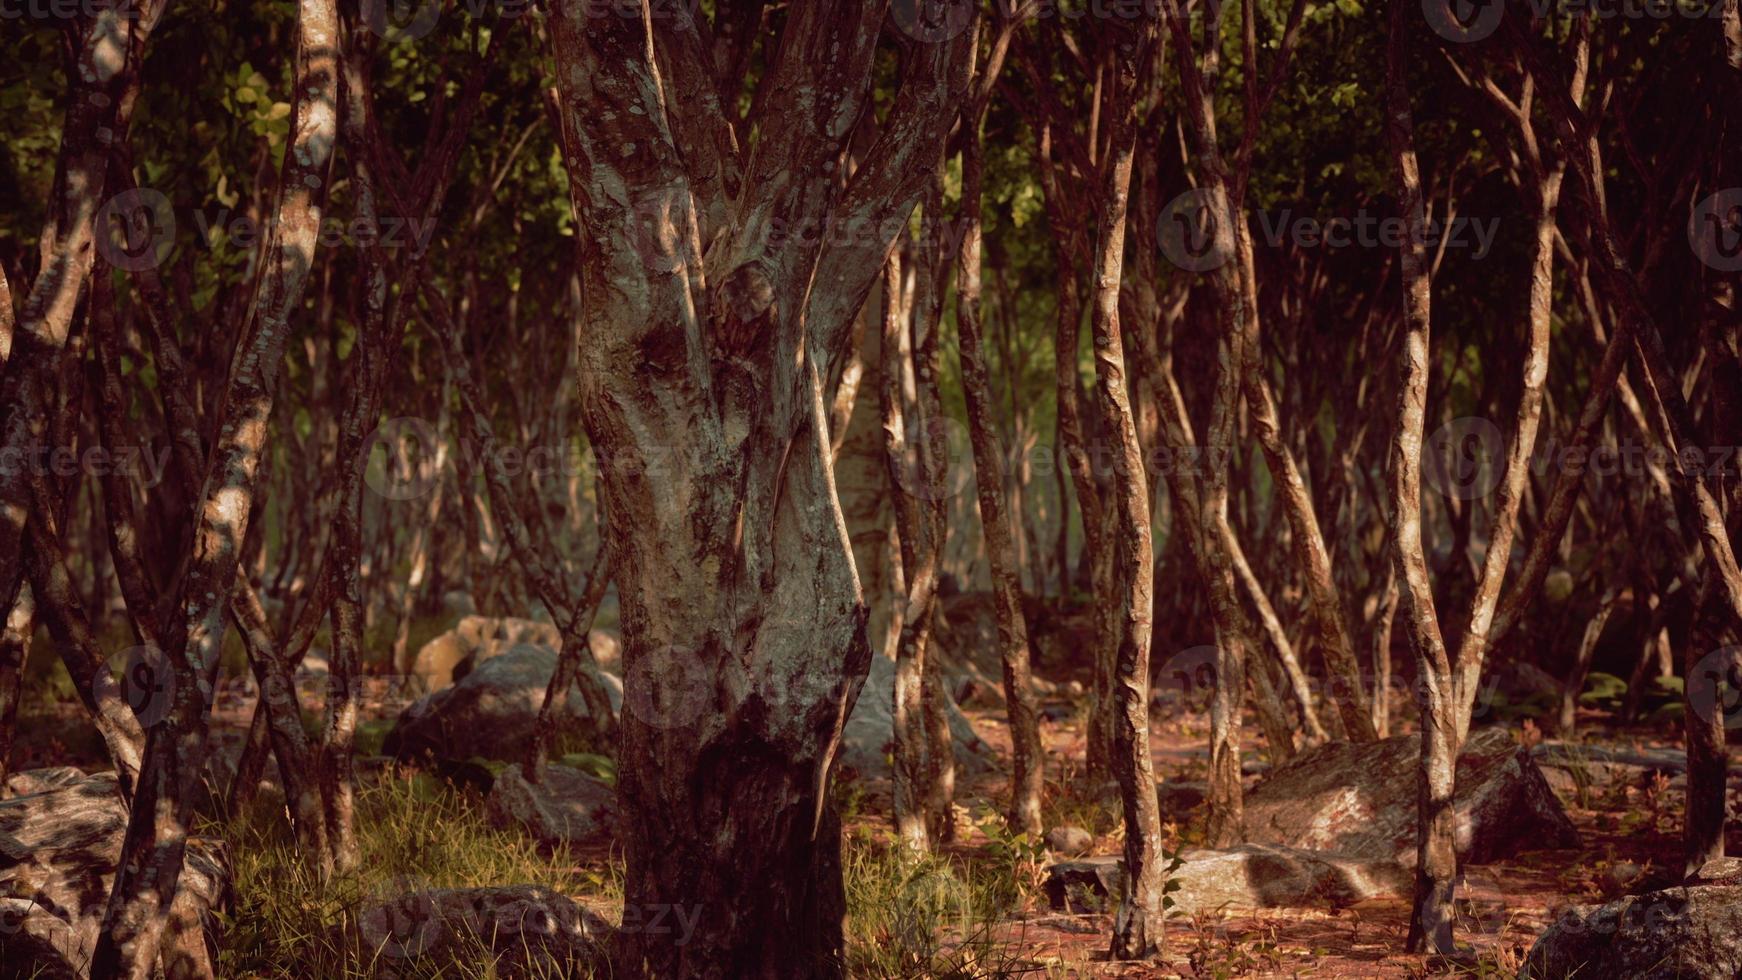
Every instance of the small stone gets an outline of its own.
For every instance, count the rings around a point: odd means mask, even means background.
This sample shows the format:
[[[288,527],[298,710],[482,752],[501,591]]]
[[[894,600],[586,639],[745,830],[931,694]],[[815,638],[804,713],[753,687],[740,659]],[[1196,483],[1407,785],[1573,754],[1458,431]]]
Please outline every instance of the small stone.
[[[1084,828],[1070,825],[1061,825],[1048,831],[1046,835],[1047,846],[1049,850],[1062,855],[1073,857],[1085,855],[1093,848],[1094,836]]]

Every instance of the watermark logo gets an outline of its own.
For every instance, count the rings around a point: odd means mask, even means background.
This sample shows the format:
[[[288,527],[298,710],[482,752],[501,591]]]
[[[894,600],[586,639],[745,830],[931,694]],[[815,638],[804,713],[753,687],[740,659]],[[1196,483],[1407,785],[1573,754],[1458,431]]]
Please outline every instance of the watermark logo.
[[[102,206],[96,217],[96,247],[105,260],[114,267],[130,273],[159,267],[174,249],[176,219],[170,201],[163,193],[150,188],[135,188],[112,197]]]
[[[649,727],[660,730],[676,729],[694,723],[707,712],[713,689],[707,663],[697,650],[677,645],[661,645],[634,656],[625,650],[624,711]]]
[[[975,13],[975,3],[971,0],[893,0],[890,13],[898,28],[910,37],[923,43],[939,43],[957,37],[972,23]]]
[[[1177,699],[1177,707],[1189,709],[1195,705],[1200,706],[1212,696],[1217,686],[1219,649],[1216,645],[1206,644],[1191,647],[1176,653],[1165,662],[1155,676],[1153,688],[1155,693],[1167,692]]]
[[[358,929],[368,955],[376,955],[395,960],[412,959],[423,955],[433,947],[442,935],[443,927],[429,883],[413,877],[397,876],[389,884],[383,900],[363,912],[359,918]]]
[[[1690,243],[1699,259],[1712,269],[1722,272],[1742,271],[1742,187],[1732,187],[1715,192],[1698,203],[1692,210],[1688,230]]]
[[[638,196],[633,205],[626,213],[632,243],[647,269],[654,274],[663,275],[680,274],[689,266],[687,252],[691,219],[691,203],[687,193],[653,192]],[[632,144],[620,148],[626,155],[634,151]]]
[[[1156,231],[1158,241],[1165,257],[1181,270],[1199,273],[1213,271],[1224,265],[1233,257],[1235,249],[1235,229],[1216,216],[1227,213],[1225,194],[1220,188],[1198,187],[1176,196],[1161,212]]]
[[[425,0],[414,9],[411,0],[360,0],[362,22],[368,31],[392,43],[423,38],[435,30],[441,14],[441,0]]]
[[[1704,655],[1689,672],[1686,681],[1687,696],[1690,705],[1700,718],[1708,723],[1721,722],[1725,729],[1742,728],[1742,646],[1731,645],[1719,648]]]
[[[375,492],[390,500],[409,500],[425,496],[437,486],[442,476],[445,448],[434,426],[424,419],[413,417],[399,417],[388,420],[374,430],[365,442],[357,462],[363,469],[365,483]]]
[[[1447,41],[1454,43],[1474,43],[1491,36],[1501,23],[1504,15],[1504,0],[1421,0],[1423,13],[1434,32]]]
[[[1484,498],[1496,488],[1503,474],[1504,435],[1494,423],[1482,417],[1462,417],[1451,421],[1434,432],[1423,446],[1423,478],[1433,489],[1448,497],[1465,500]]]
[[[177,687],[176,673],[167,655],[155,646],[142,645],[126,648],[110,656],[100,671],[99,682],[112,677],[118,686],[120,695],[127,702],[142,728],[151,728],[165,719],[173,706]]]
[[[971,459],[972,443],[967,427],[951,417],[942,416],[928,419],[907,435],[907,444],[895,467],[896,482],[905,493],[920,500],[933,501],[948,500],[963,492],[972,476],[971,467],[964,462]],[[941,447],[941,458],[922,466],[920,454],[922,445],[928,447],[935,445]]]

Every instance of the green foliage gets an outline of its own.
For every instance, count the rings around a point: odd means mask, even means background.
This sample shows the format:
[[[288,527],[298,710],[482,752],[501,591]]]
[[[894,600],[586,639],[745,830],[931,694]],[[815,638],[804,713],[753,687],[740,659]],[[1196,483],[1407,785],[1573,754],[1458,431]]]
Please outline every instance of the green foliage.
[[[878,847],[860,840],[846,850],[844,871],[848,910],[847,974],[853,977],[921,980],[925,978],[980,978],[1018,975],[1017,947],[996,935],[997,919],[1007,910],[1008,880],[956,858],[940,856],[912,857],[895,848]]]
[[[371,903],[416,889],[515,884],[537,884],[562,894],[606,887],[610,874],[581,876],[541,855],[532,840],[516,833],[494,830],[486,821],[475,798],[457,794],[438,780],[418,775],[409,779],[390,779],[362,787],[357,798],[357,825],[362,858],[356,871],[324,882],[299,860],[282,819],[282,807],[264,798],[254,811],[223,825],[204,828],[226,839],[235,869],[236,908],[224,923],[226,939],[217,970],[221,976],[276,978],[308,977],[361,978],[378,975],[380,965],[364,959],[346,938],[360,911]],[[483,978],[496,976],[481,949],[477,964],[456,976]],[[412,963],[403,975],[436,977]]]

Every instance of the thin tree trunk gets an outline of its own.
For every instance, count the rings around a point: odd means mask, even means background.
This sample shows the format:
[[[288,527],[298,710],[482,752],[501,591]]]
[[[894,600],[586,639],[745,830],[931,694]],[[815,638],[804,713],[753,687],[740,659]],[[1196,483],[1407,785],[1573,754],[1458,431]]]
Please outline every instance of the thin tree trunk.
[[[1587,623],[1577,650],[1574,663],[1563,684],[1558,709],[1556,732],[1560,738],[1570,740],[1575,737],[1577,703],[1590,670],[1598,642],[1615,607],[1619,594],[1614,588],[1605,591],[1599,602],[1597,611]]]
[[[1037,838],[1041,831],[1040,797],[1043,785],[1043,755],[1038,726],[1038,708],[1032,687],[1030,655],[1010,513],[1005,510],[1003,455],[994,418],[996,406],[988,374],[980,316],[981,280],[981,199],[983,172],[982,114],[977,106],[965,118],[966,131],[962,152],[963,191],[961,212],[965,225],[957,276],[957,314],[963,387],[973,451],[979,509],[994,596],[1007,714],[1012,742],[1012,793],[1007,818],[1011,831]]]
[[[1453,887],[1457,870],[1452,803],[1455,760],[1460,749],[1453,673],[1439,624],[1422,540],[1420,474],[1430,364],[1431,296],[1430,271],[1424,242],[1425,214],[1415,151],[1405,48],[1410,3],[1394,0],[1391,7],[1387,59],[1387,135],[1396,169],[1397,197],[1409,238],[1401,247],[1401,276],[1406,333],[1401,353],[1402,382],[1398,388],[1394,437],[1389,458],[1393,549],[1404,588],[1409,635],[1416,654],[1421,750],[1418,778],[1418,836],[1416,882],[1407,948],[1414,953],[1425,945],[1441,955],[1453,952]]]
[[[152,730],[92,968],[95,980],[146,980],[154,967],[162,931],[180,875],[207,732],[211,669],[217,664],[224,632],[224,608],[235,579],[286,337],[315,253],[321,217],[314,189],[324,186],[337,131],[340,28],[333,0],[300,0],[291,137],[285,156],[273,231],[259,258],[260,279],[237,354],[199,508],[193,559],[186,581],[185,639],[167,649],[176,681],[173,704],[165,721]]]
[[[10,763],[16,733],[24,667],[28,659],[35,619],[34,601],[27,585],[19,583],[14,599],[9,605],[4,625],[0,629],[0,799],[7,795],[6,782],[11,772]],[[0,296],[0,301],[7,301],[6,297]]]

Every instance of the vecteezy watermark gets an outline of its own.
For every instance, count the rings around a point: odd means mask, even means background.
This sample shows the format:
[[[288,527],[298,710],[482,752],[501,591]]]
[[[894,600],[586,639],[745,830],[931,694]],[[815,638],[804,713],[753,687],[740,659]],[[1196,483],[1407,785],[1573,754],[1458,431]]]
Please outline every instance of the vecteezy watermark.
[[[0,448],[0,473],[10,476],[25,472],[44,477],[104,476],[118,475],[138,480],[144,490],[153,488],[163,483],[171,450],[168,446],[155,450],[148,447],[119,447],[89,446],[79,449],[68,446],[38,446]]]
[[[367,30],[392,43],[417,40],[426,37],[435,31],[443,14],[444,0],[360,0],[362,22]],[[507,20],[517,19],[538,9],[535,0],[461,0],[453,6],[456,12],[475,20],[491,15]],[[570,8],[589,19],[616,17],[639,22],[643,16],[642,0],[580,0]],[[648,0],[647,11],[653,21],[686,25],[695,22],[701,0]]]
[[[112,197],[99,209],[95,222],[95,237],[97,250],[110,265],[129,273],[156,267],[166,261],[174,247],[177,223],[169,198],[152,188],[133,188]]]
[[[417,958],[430,950],[442,936],[444,928],[433,890],[428,882],[416,877],[396,876],[384,892],[385,899],[365,910],[358,918],[358,933],[364,945],[365,954],[395,960]]]
[[[958,36],[972,23],[977,5],[974,0],[892,0],[889,16],[903,33],[923,43],[939,43]]]
[[[662,730],[676,729],[695,722],[706,714],[716,687],[710,662],[693,649],[679,645],[660,645],[637,655],[624,655],[624,712],[651,728]]]
[[[1586,17],[1603,20],[1624,20],[1714,19],[1722,17],[1723,0],[1526,0],[1522,6],[1537,20],[1554,15],[1571,18]],[[1453,43],[1471,43],[1483,40],[1492,35],[1505,17],[1505,0],[1422,0],[1422,10],[1431,28],[1444,39]]]
[[[1722,272],[1742,271],[1742,187],[1731,187],[1714,192],[1694,206],[1690,215],[1688,233],[1691,246],[1701,261],[1713,269]]]
[[[416,417],[398,417],[385,421],[373,431],[365,441],[356,464],[363,468],[365,484],[376,493],[390,500],[410,500],[425,496],[437,486],[442,478],[446,455],[444,442],[431,422]]]
[[[1268,247],[1305,249],[1384,248],[1395,249],[1418,239],[1425,246],[1468,251],[1478,261],[1490,255],[1501,219],[1459,216],[1448,223],[1430,220],[1417,225],[1402,217],[1371,214],[1364,208],[1351,215],[1323,219],[1286,209],[1258,212],[1246,218],[1247,232]],[[1178,268],[1190,272],[1210,272],[1228,263],[1237,250],[1235,230],[1219,216],[1230,213],[1220,188],[1198,187],[1176,196],[1161,212],[1156,230],[1158,243],[1165,257]]]
[[[1468,500],[1485,497],[1494,490],[1503,476],[1505,439],[1499,427],[1487,419],[1479,417],[1465,417],[1455,419],[1436,430],[1423,445],[1422,478],[1428,485],[1447,497]]]
[[[1720,721],[1725,729],[1742,728],[1742,646],[1731,645],[1719,648],[1704,655],[1687,674],[1686,687],[1688,702],[1699,717],[1708,723]]]
[[[199,210],[178,217],[169,198],[153,188],[141,187],[119,193],[105,202],[96,215],[96,246],[105,261],[116,268],[133,273],[162,266],[174,253],[178,229],[192,227],[207,249],[225,245],[247,249],[254,248],[276,229],[276,218],[261,219],[222,208],[211,212]],[[386,216],[375,219],[324,217],[317,234],[316,244],[322,248],[366,247],[426,249],[434,233],[436,219]]]
[[[76,20],[89,19],[104,14],[111,14],[130,20],[139,18],[140,10],[137,0],[0,0],[0,21],[17,20]]]
[[[1642,477],[1652,473],[1678,470],[1718,478],[1733,478],[1742,473],[1742,448],[1735,446],[1685,446],[1673,454],[1660,444],[1629,442],[1592,446],[1566,445],[1552,438],[1534,447],[1525,465],[1536,478],[1551,472],[1569,472],[1575,475]],[[1466,500],[1484,498],[1495,490],[1505,475],[1507,440],[1500,427],[1486,418],[1471,416],[1454,419],[1434,431],[1424,442],[1422,454],[1423,483],[1445,496]]]
[[[127,648],[113,655],[99,668],[95,686],[102,688],[104,681],[115,678],[121,695],[142,727],[148,729],[155,726],[167,716],[173,705],[178,683],[175,671],[166,654],[156,646],[141,645]]]

